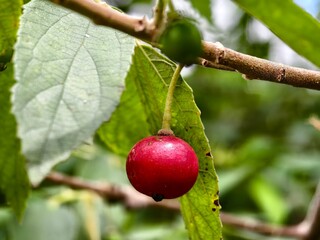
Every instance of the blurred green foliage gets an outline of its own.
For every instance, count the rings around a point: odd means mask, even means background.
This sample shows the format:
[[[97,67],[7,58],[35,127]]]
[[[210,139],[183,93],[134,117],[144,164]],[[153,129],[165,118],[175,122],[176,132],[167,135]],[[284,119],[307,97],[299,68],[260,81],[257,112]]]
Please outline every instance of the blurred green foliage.
[[[222,211],[230,212],[244,216],[248,216],[268,222],[280,224],[290,224],[297,223],[302,220],[320,177],[320,133],[307,122],[312,115],[320,116],[320,93],[315,91],[300,89],[268,82],[243,80],[239,74],[209,69],[197,68],[187,79],[193,88],[196,102],[202,112],[201,116],[205,126],[207,135],[213,149],[215,164],[220,181]],[[241,232],[225,227],[225,239],[266,239],[246,232]],[[250,44],[245,47],[250,48]]]

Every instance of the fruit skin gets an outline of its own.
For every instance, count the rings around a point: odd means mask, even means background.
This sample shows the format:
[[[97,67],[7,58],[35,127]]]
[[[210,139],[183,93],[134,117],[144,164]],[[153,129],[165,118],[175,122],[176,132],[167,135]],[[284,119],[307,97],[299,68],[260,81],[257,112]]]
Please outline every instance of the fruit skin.
[[[183,64],[190,65],[195,61],[197,57],[201,56],[202,52],[202,46],[201,42],[202,40],[202,36],[197,27],[191,22],[187,20],[180,20],[172,22],[168,25],[160,37],[161,51],[171,59]]]
[[[160,201],[165,198],[166,199],[176,198],[181,196],[190,190],[196,181],[199,170],[199,166],[197,157],[192,147],[180,138],[173,136],[151,136],[143,139],[134,145],[129,153],[126,164],[127,177],[136,190],[151,197],[156,201]]]

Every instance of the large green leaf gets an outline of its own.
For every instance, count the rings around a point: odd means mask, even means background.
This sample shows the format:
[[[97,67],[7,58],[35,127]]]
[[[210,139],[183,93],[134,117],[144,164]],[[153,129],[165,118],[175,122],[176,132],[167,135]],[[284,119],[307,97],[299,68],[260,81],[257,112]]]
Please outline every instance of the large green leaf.
[[[265,25],[287,44],[298,53],[306,58],[310,61],[320,67],[320,46],[319,42],[320,36],[320,23],[314,18],[298,6],[291,0],[258,0],[260,1],[252,0],[233,0],[247,12],[263,22]]]
[[[101,123],[109,118],[117,105],[124,87],[124,80],[130,65],[134,44],[134,39],[115,30],[95,25],[86,18],[43,0],[34,0],[26,5],[21,21],[21,27],[18,34],[18,39],[15,49],[15,77],[18,82],[14,89],[14,110],[19,126],[19,135],[22,140],[23,151],[29,162],[29,172],[32,183],[38,183],[49,170],[57,163],[67,158],[72,150],[92,136]]]
[[[17,216],[20,218],[24,210],[29,191],[29,182],[26,171],[24,158],[20,152],[20,141],[16,135],[16,122],[14,116],[11,114],[10,89],[14,83],[13,74],[13,67],[10,63],[7,69],[0,73],[0,120],[1,124],[0,133],[0,189],[4,192],[7,201],[12,207]]]
[[[99,131],[100,135],[108,144],[119,151],[124,153],[129,151],[128,143],[131,142],[130,147],[137,141],[135,134],[141,138],[144,137],[140,133],[149,133],[156,134],[161,127],[163,111],[167,93],[167,89],[175,68],[175,64],[161,55],[153,49],[145,46],[137,46],[135,52],[132,66],[127,77],[128,86],[122,100],[124,105],[122,109],[122,103],[108,123]],[[200,165],[200,173],[197,181],[193,189],[181,198],[182,211],[191,239],[221,239],[221,225],[219,217],[218,187],[217,178],[213,164],[213,160],[211,156],[210,149],[200,118],[200,112],[195,104],[192,91],[188,85],[180,78],[175,92],[172,113],[173,117],[172,122],[172,128],[177,136],[188,142],[195,150],[199,159]],[[131,110],[124,108],[128,106],[129,96],[136,105]],[[115,126],[116,132],[106,126],[109,124]],[[122,138],[110,137],[114,134],[119,134]],[[136,131],[127,134],[130,127]],[[111,131],[109,134],[104,132],[105,129]],[[120,144],[127,137],[124,145]]]
[[[146,136],[151,135],[149,129],[148,125],[146,123],[146,115],[140,100],[135,83],[132,79],[131,74],[128,74],[126,81],[126,88],[121,97],[120,104],[112,115],[109,121],[104,123],[100,128],[98,132],[99,136],[105,143],[109,149],[116,153],[121,155],[126,156],[134,144],[139,140]]]

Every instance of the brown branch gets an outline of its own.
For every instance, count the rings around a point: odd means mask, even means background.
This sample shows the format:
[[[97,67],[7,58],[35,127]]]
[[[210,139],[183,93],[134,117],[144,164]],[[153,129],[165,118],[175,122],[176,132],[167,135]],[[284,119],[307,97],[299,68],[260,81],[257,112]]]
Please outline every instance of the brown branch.
[[[99,3],[92,0],[50,0],[53,2],[67,8],[75,11],[91,19],[95,24],[110,27],[121,31],[130,35],[146,41],[151,41],[152,37],[155,33],[155,28],[152,22],[145,17],[139,18],[130,16],[126,14],[120,12],[116,10],[105,4]]]
[[[320,238],[320,182],[318,185],[312,201],[309,206],[307,215],[306,216],[304,220],[300,225],[300,229],[305,229],[306,233],[306,234],[303,238],[303,240],[319,240]]]
[[[320,119],[316,118],[318,117],[313,116],[309,118],[309,123],[316,129],[320,131]]]
[[[175,199],[171,200],[164,200],[160,202],[156,202],[151,198],[140,193],[130,186],[118,186],[107,183],[103,183],[91,182],[74,177],[67,176],[56,172],[53,172],[46,176],[46,180],[59,184],[68,186],[75,189],[83,189],[95,192],[108,201],[121,203],[126,207],[130,209],[136,209],[148,207],[158,207],[178,211],[180,210],[179,202]],[[319,238],[320,199],[320,189],[319,185],[313,201],[310,205],[308,214],[304,221],[298,225],[288,226],[275,226],[252,220],[246,220],[243,218],[231,214],[220,212],[220,216],[223,224],[244,229],[266,235],[275,236],[290,237],[301,238],[304,240],[315,240]]]
[[[147,196],[140,193],[133,188],[129,186],[117,186],[112,184],[104,183],[96,183],[83,180],[74,177],[70,177],[56,172],[53,172],[46,176],[46,179],[59,184],[68,186],[75,189],[83,189],[92,191],[98,194],[106,200],[113,202],[123,202],[124,206],[130,209],[134,209],[148,207],[157,207],[179,211],[179,202],[175,200],[164,200],[160,202],[156,202],[151,198]]]
[[[297,87],[320,90],[320,72],[284,65],[237,52],[230,49],[226,48],[220,43],[212,43],[203,41],[203,45],[204,53],[202,57],[208,61],[201,65],[207,67],[211,67],[220,69],[237,71],[243,75],[245,79],[256,79],[285,84]],[[110,7],[105,6],[92,0],[50,0],[55,3],[76,11],[90,18],[97,24],[117,29],[130,35],[155,45],[157,44],[153,41],[157,38],[159,31],[155,25],[155,21],[150,21],[145,18],[136,18],[120,12]],[[195,63],[199,63],[197,60]]]
[[[217,64],[223,65],[232,68],[241,73],[242,73],[244,78],[249,80],[254,79],[264,80],[279,83],[291,85],[296,87],[300,87],[312,89],[320,90],[320,72],[293,67],[273,62],[237,52],[233,50],[226,48],[220,43],[215,43],[203,42],[204,50],[204,58]]]
[[[198,58],[198,60],[197,64],[203,66],[203,67],[219,69],[219,70],[232,71],[236,71],[235,69],[221,64],[216,63],[212,61],[208,61],[208,60],[202,58]]]
[[[243,229],[262,234],[271,236],[286,237],[291,237],[300,238],[304,236],[304,232],[302,232],[298,225],[290,226],[276,226],[259,222],[255,220],[249,219],[245,219],[241,217],[238,217],[232,214],[227,213],[223,213],[221,212],[220,214],[222,222],[227,225],[234,227]]]

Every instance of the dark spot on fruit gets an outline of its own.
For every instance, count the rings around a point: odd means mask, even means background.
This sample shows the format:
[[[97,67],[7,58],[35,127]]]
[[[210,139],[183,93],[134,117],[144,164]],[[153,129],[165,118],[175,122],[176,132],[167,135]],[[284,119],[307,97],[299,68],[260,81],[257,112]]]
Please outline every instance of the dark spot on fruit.
[[[215,212],[216,210],[216,208],[212,208],[212,211]]]
[[[220,203],[219,205],[219,200],[217,199],[215,200],[213,201],[215,202],[213,202],[215,206],[219,207]]]
[[[164,198],[163,194],[156,194],[158,193],[154,194],[153,193],[152,198],[157,202],[162,201]]]
[[[208,153],[207,151],[206,156],[211,157],[211,153],[209,151]]]

